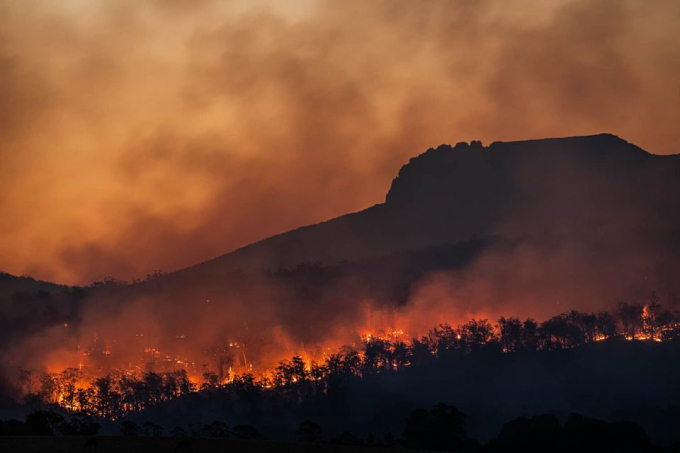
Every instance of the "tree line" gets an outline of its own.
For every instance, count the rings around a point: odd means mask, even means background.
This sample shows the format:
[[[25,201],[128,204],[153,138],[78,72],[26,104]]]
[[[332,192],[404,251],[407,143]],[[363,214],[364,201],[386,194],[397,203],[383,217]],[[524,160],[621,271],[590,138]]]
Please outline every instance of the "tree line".
[[[319,361],[305,361],[299,354],[280,362],[269,376],[258,376],[250,372],[227,377],[206,370],[200,384],[192,382],[185,371],[133,373],[122,371],[94,379],[83,386],[83,372],[76,368],[69,368],[60,373],[43,373],[36,376],[25,371],[20,377],[23,386],[29,388],[25,401],[37,410],[56,405],[86,417],[116,420],[160,403],[198,391],[219,390],[233,395],[235,399],[246,402],[261,400],[263,394],[274,394],[287,402],[298,403],[319,395],[333,396],[341,393],[350,381],[382,373],[394,373],[438,360],[454,360],[459,357],[477,354],[525,353],[573,348],[598,341],[614,338],[656,341],[665,341],[680,337],[680,312],[663,307],[654,293],[647,304],[620,303],[614,312],[584,313],[573,310],[553,317],[541,323],[529,318],[522,320],[516,317],[501,317],[494,325],[486,319],[472,319],[456,327],[445,323],[433,328],[425,335],[407,341],[404,336],[388,332],[365,336],[358,347],[345,347]]]
[[[310,420],[304,420],[294,432],[297,442],[315,443],[319,449],[321,443],[361,446],[398,447],[434,451],[454,451],[476,453],[542,453],[547,452],[564,453],[578,451],[588,453],[659,453],[666,451],[650,441],[644,429],[636,423],[625,421],[608,422],[573,413],[569,415],[563,423],[553,414],[517,418],[506,423],[497,435],[484,444],[467,435],[467,416],[453,405],[440,403],[429,409],[417,409],[408,414],[403,423],[403,430],[398,437],[387,431],[380,439],[370,432],[364,439],[346,431],[335,433],[326,433],[320,425]],[[232,428],[224,421],[218,420],[201,425],[178,426],[166,432],[162,426],[146,420],[141,426],[131,420],[123,420],[118,424],[119,436],[132,437],[144,436],[149,437],[171,436],[179,440],[178,446],[192,447],[190,441],[202,438],[230,438],[262,441],[267,439],[255,427],[248,425],[237,425]],[[24,422],[17,420],[0,420],[0,436],[40,436],[71,435],[92,436],[98,433],[101,426],[89,417],[73,417],[66,419],[61,414],[48,410],[40,410],[28,414]],[[90,437],[87,441],[94,445],[99,444]]]

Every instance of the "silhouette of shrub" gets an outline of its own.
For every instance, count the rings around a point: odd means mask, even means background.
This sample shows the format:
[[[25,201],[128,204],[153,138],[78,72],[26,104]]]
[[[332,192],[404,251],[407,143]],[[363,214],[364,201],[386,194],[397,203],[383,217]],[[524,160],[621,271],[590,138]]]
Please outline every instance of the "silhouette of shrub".
[[[233,434],[237,437],[241,439],[250,440],[263,440],[264,436],[254,427],[249,425],[238,425],[233,428]]]
[[[298,437],[301,442],[317,442],[322,434],[322,428],[317,424],[309,420],[304,420],[300,425],[296,433]]]
[[[78,412],[71,415],[68,422],[64,423],[58,427],[59,433],[63,435],[87,435],[92,436],[97,434],[101,428],[101,425],[91,416],[87,414]]]
[[[213,421],[212,423],[204,425],[202,429],[201,433],[203,437],[218,438],[224,438],[229,437],[229,429],[226,423],[221,421]]]
[[[185,429],[179,426],[176,426],[170,430],[170,436],[176,438],[181,439],[185,439],[189,438],[189,435]]]
[[[331,439],[331,443],[339,444],[344,445],[351,445],[355,446],[364,444],[364,442],[360,439],[348,431],[344,431],[339,435]]]
[[[611,423],[604,421],[590,418],[577,414],[571,414],[565,423],[564,430],[567,446],[572,451],[607,453],[642,453],[655,450],[651,445],[643,428],[633,422],[615,422]]]
[[[541,415],[530,418],[519,418],[506,423],[503,427],[498,437],[489,442],[488,447],[488,451],[513,453],[517,452],[528,453],[557,452],[564,451],[563,436],[562,429],[558,420],[554,415]]]
[[[65,423],[64,417],[52,411],[45,411],[39,410],[31,413],[26,416],[25,429],[28,435],[40,436],[53,435],[58,433]]]
[[[143,432],[145,436],[154,437],[158,437],[162,436],[164,430],[161,426],[149,421],[145,421],[142,426]]]
[[[9,419],[2,422],[0,434],[4,436],[18,436],[27,434],[25,423],[19,420],[13,419]]]
[[[126,420],[121,422],[119,430],[121,436],[137,436],[141,434],[141,428],[136,423]]]
[[[439,403],[430,411],[422,409],[416,410],[410,413],[405,422],[404,437],[406,446],[411,448],[439,450],[452,450],[465,451],[475,448],[465,434],[466,416],[454,406]]]

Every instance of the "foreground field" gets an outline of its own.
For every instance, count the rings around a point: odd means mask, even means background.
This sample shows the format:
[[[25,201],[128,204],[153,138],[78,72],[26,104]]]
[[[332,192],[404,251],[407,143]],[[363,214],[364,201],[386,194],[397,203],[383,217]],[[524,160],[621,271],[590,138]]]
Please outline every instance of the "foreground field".
[[[198,439],[191,442],[190,449],[185,445],[180,445],[178,440],[167,437],[156,438],[144,437],[109,437],[97,436],[97,445],[86,445],[88,438],[72,436],[1,436],[0,441],[0,452],[25,453],[71,453],[89,451],[100,453],[116,452],[135,453],[163,452],[222,453],[285,453],[289,452],[314,453],[322,452],[333,453],[379,453],[388,452],[392,453],[409,452],[414,450],[377,447],[357,446],[351,446],[321,443],[317,444],[257,441],[247,441],[231,439]]]

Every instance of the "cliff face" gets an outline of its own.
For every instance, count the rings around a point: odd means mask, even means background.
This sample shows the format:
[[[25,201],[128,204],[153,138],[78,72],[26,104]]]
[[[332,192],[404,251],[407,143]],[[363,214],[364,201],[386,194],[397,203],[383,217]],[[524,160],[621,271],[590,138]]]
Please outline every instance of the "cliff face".
[[[387,195],[387,204],[424,203],[436,202],[447,204],[446,198],[461,196],[483,196],[493,193],[499,198],[507,198],[510,185],[521,185],[531,182],[515,180],[520,174],[514,173],[517,169],[533,167],[536,173],[523,175],[531,179],[542,179],[547,173],[564,179],[574,176],[575,166],[587,166],[596,171],[621,170],[626,166],[643,165],[647,162],[664,157],[653,155],[613,135],[602,134],[594,136],[512,142],[495,142],[486,148],[478,140],[469,144],[462,142],[454,146],[442,145],[435,149],[430,149],[403,166]]]

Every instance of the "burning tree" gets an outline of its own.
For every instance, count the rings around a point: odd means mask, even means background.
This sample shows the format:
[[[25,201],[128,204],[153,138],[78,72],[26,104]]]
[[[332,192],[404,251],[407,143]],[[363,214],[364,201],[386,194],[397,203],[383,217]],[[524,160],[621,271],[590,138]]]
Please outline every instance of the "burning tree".
[[[644,307],[638,303],[629,304],[621,301],[618,306],[617,315],[623,326],[623,333],[626,338],[633,339],[637,338],[637,334],[642,331],[643,325],[643,317]]]
[[[519,318],[513,317],[507,318],[501,316],[498,322],[499,332],[499,338],[502,349],[505,352],[516,352],[522,348],[522,337],[523,325]]]
[[[281,361],[270,372],[265,369],[252,371],[249,365],[242,374],[234,373],[231,368],[235,361],[228,346],[211,350],[215,362],[205,366],[202,379],[190,374],[186,368],[191,362],[180,360],[153,348],[146,348],[145,352],[151,362],[101,373],[102,367],[90,367],[87,360],[93,360],[93,351],[111,351],[99,338],[96,342],[97,348],[83,348],[82,366],[66,368],[58,373],[39,373],[23,370],[19,374],[19,384],[29,402],[38,409],[57,404],[73,414],[115,420],[162,402],[200,390],[226,392],[233,400],[256,405],[268,391],[280,395],[289,402],[298,403],[309,397],[326,395],[331,398],[341,398],[353,380],[382,373],[395,373],[410,367],[428,367],[436,360],[461,360],[482,350],[490,354],[511,353],[572,348],[618,336],[628,339],[661,341],[680,337],[680,314],[662,307],[655,293],[646,305],[620,303],[615,315],[606,312],[586,313],[571,311],[557,315],[539,324],[531,318],[522,321],[516,317],[501,317],[494,326],[486,319],[473,319],[454,327],[445,323],[428,331],[427,335],[405,342],[403,331],[395,329],[385,332],[380,331],[360,336],[359,348],[346,346],[333,353],[324,351],[323,360],[305,360],[300,354]],[[239,343],[237,347],[242,351],[245,346]]]

